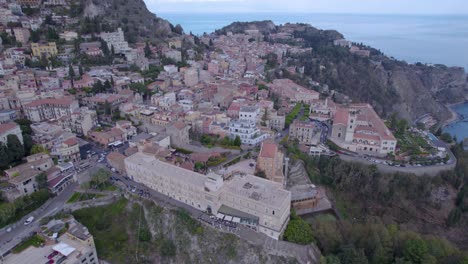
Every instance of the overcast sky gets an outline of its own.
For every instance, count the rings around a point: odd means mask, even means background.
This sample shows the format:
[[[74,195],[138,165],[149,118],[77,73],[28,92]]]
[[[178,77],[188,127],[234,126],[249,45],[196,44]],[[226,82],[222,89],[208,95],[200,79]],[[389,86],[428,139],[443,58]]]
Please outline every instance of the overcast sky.
[[[157,14],[160,13],[188,13],[195,12],[199,13],[218,12],[280,12],[284,13],[288,12],[299,13],[343,13],[392,14],[468,14],[468,0],[144,0],[150,10]]]

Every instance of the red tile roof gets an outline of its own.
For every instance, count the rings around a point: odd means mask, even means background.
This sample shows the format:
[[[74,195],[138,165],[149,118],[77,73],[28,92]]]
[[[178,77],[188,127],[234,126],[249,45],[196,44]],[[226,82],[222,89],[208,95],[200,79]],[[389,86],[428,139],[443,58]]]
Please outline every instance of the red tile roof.
[[[78,143],[78,139],[76,138],[70,138],[66,140],[63,143],[70,146],[77,145]]]
[[[278,148],[276,144],[271,142],[263,142],[262,144],[261,151],[259,157],[268,158],[274,158],[278,150]]]
[[[36,100],[28,104],[25,105],[28,107],[32,107],[39,106],[44,104],[63,105],[70,105],[74,102],[73,101],[72,99],[61,98],[59,99],[42,99]]]
[[[11,123],[0,124],[0,133],[4,133],[13,129],[17,127],[18,125],[16,123],[10,122]]]

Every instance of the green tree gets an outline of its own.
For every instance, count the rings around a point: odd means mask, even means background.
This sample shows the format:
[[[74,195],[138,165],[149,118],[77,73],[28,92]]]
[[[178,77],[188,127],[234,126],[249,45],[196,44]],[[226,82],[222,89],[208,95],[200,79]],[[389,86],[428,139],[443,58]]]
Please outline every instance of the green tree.
[[[83,68],[80,64],[78,70],[79,68],[79,74],[80,78],[83,76],[84,72]]]
[[[146,228],[142,228],[139,230],[138,239],[143,242],[147,242],[151,240],[151,232]]]
[[[19,125],[20,125],[21,130],[23,134],[25,134],[32,135],[32,131],[31,126],[32,122],[30,120],[26,119],[18,119],[14,121]]]
[[[366,264],[369,262],[368,261],[365,254],[363,249],[357,249],[352,245],[349,245],[342,247],[340,255],[339,253],[341,263],[354,264]]]
[[[7,146],[0,142],[0,167],[6,167],[10,164],[11,160],[11,158],[8,151]]]
[[[404,257],[405,259],[410,261],[416,264],[423,263],[425,263],[423,261],[428,253],[428,248],[426,242],[420,238],[413,238],[415,239],[410,239],[405,242],[403,251]]]
[[[111,89],[112,87],[111,82],[108,80],[107,79],[104,83],[103,87],[106,91]]]
[[[168,239],[163,239],[161,243],[160,250],[161,255],[164,256],[175,256],[176,252],[176,247],[172,240]]]
[[[41,145],[37,144],[31,147],[31,154],[46,153],[47,153],[48,155],[49,151]]]
[[[23,139],[25,154],[27,156],[31,154],[31,149],[33,145],[33,140],[31,136],[32,135],[27,134],[23,134]]]
[[[234,146],[239,146],[239,148],[242,144],[241,140],[239,136],[236,136],[235,140],[234,138]]]
[[[75,72],[71,64],[69,66],[69,75],[70,79],[74,79],[76,75],[75,76]]]
[[[110,176],[111,175],[109,171],[103,169],[99,169],[96,173],[92,175],[91,180],[91,185],[96,187],[100,188],[109,180]]]
[[[144,51],[145,55],[146,58],[150,58],[152,54],[151,48],[150,47],[148,41],[147,41],[145,45]]]
[[[7,136],[7,142],[8,154],[10,157],[12,161],[19,161],[23,158],[25,153],[24,148],[20,141],[16,135],[11,134]]]
[[[36,177],[35,179],[39,189],[47,189],[48,185],[47,184],[47,174],[43,172],[37,176]]]
[[[304,245],[310,244],[314,240],[312,232],[311,226],[301,218],[295,214],[294,210],[291,214],[291,218],[286,229],[284,233],[284,239],[291,242]]]

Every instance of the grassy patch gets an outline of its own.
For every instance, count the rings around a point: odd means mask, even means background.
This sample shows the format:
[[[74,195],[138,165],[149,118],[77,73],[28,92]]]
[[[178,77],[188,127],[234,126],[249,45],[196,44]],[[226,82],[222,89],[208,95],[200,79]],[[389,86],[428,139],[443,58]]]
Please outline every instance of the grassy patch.
[[[83,193],[75,192],[70,198],[67,202],[68,203],[72,203],[84,201],[89,200],[96,198],[99,198],[105,196],[100,194],[95,194]]]
[[[38,235],[35,235],[31,237],[18,245],[11,251],[16,254],[17,254],[21,252],[31,246],[38,247],[43,243],[46,241]]]

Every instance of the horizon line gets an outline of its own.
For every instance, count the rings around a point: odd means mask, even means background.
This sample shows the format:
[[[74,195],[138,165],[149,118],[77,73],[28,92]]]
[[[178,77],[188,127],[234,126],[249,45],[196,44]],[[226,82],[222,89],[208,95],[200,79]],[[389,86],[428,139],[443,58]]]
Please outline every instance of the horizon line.
[[[342,15],[361,15],[380,16],[384,15],[389,16],[448,16],[467,16],[468,18],[468,13],[370,13],[366,12],[362,13],[356,12],[357,13],[339,12],[329,12],[311,11],[306,12],[278,11],[159,11],[155,11],[148,9],[151,12],[159,16],[159,14],[175,14],[179,15],[202,14],[301,14],[305,15],[310,14],[319,14]]]

